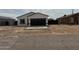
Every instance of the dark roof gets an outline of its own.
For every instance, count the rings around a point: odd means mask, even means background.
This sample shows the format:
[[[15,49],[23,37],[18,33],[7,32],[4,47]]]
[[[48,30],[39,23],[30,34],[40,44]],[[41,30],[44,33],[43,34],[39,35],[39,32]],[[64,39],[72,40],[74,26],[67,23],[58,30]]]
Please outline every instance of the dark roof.
[[[33,12],[29,12],[29,13],[19,16],[16,18],[21,17],[25,15],[27,15],[27,17],[31,16],[35,14],[41,14],[47,16],[48,16],[48,15],[37,12],[38,13]]]
[[[71,17],[77,15],[79,15],[79,13],[74,13],[76,14],[65,15],[61,17],[57,18],[57,19],[64,18]]]
[[[14,18],[4,16],[0,16],[0,19],[12,19]]]
[[[20,17],[24,16],[25,15],[29,16],[33,14],[34,14],[34,12],[30,12],[28,13],[27,13],[17,17],[17,18]]]

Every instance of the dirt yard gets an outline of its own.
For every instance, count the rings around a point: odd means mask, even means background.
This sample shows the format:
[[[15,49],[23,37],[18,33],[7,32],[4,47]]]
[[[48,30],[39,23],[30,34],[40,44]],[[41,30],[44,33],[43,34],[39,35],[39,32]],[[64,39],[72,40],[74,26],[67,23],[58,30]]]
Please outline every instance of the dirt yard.
[[[45,29],[41,30],[43,29],[39,30],[27,30],[26,27],[18,27],[12,26],[14,27],[8,26],[1,26],[0,29],[0,49],[5,50],[30,50],[28,49],[33,50],[38,50],[36,49],[40,50],[39,49],[43,50],[41,49],[46,50],[64,50],[62,49],[66,50],[64,49],[69,50],[74,49],[78,50],[79,48],[79,25],[67,26],[69,25],[52,25],[47,29]]]

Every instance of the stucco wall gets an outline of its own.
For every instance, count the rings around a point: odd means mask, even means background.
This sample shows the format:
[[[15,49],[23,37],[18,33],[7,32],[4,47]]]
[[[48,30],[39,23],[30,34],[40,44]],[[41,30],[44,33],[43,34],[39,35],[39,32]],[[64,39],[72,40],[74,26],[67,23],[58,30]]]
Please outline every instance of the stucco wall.
[[[16,19],[18,19],[18,26],[27,26],[27,16],[25,15]],[[20,19],[25,19],[25,24],[20,24]]]
[[[29,21],[27,23],[27,18],[29,20],[32,18],[46,18],[47,21],[45,22],[48,23],[48,16],[38,13],[28,16],[26,15],[24,15],[17,18],[18,20],[18,26],[29,26],[26,24],[31,21]],[[20,19],[25,19],[25,24],[20,24]]]

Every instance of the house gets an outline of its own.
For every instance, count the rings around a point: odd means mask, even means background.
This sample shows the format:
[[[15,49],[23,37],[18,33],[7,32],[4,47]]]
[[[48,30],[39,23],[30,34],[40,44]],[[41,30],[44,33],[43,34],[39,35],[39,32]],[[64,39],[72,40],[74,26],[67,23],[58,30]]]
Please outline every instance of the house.
[[[15,22],[15,19],[11,18],[12,17],[0,16],[0,26],[13,26]]]
[[[58,24],[66,24],[71,25],[69,24],[74,25],[78,25],[79,23],[79,13],[74,13],[76,14],[66,15],[65,15],[59,18],[57,18],[58,22]]]
[[[17,17],[18,21],[18,24],[16,25],[21,26],[31,27],[34,26],[48,26],[48,15],[37,12],[38,13],[32,12],[30,12],[28,13]]]

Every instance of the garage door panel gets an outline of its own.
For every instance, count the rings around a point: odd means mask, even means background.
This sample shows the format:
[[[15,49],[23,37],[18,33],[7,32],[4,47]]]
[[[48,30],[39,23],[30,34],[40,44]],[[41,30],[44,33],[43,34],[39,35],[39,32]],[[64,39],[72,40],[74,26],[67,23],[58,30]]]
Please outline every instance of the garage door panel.
[[[45,26],[46,24],[46,19],[45,18],[41,18],[39,19],[31,19],[31,26]]]

